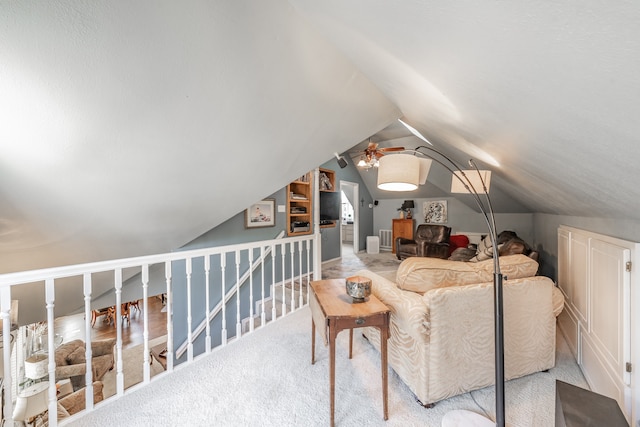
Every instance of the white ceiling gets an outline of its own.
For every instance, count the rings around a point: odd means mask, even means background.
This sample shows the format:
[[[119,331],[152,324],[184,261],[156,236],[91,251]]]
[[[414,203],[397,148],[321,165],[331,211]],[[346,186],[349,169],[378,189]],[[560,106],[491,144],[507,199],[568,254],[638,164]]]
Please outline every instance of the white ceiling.
[[[0,272],[163,252],[175,249],[284,186],[291,179],[370,138],[388,144],[420,145],[418,140],[392,129],[378,133],[402,116],[442,150],[462,163],[471,156],[481,162],[497,161],[492,180],[502,212],[524,211],[636,219],[640,204],[638,171],[640,122],[636,117],[640,100],[640,4],[636,2],[520,2],[337,0],[194,2],[138,0],[132,2],[34,1],[0,1]],[[437,194],[438,188],[426,185],[425,190]]]

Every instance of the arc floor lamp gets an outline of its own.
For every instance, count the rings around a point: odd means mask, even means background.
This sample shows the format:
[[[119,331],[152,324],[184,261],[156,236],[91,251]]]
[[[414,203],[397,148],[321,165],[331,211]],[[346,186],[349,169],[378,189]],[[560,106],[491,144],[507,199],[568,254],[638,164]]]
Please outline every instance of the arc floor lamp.
[[[499,256],[497,249],[497,233],[494,214],[489,192],[491,171],[479,169],[473,159],[469,160],[470,170],[465,170],[450,158],[433,147],[429,146],[419,146],[414,149],[408,149],[398,153],[384,156],[379,160],[378,177],[378,188],[390,191],[411,191],[417,189],[419,185],[425,183],[432,161],[441,165],[452,174],[451,193],[468,193],[472,195],[484,218],[488,229],[493,251],[494,275],[493,273],[494,294],[495,347],[496,426],[505,427],[504,366],[503,292],[503,276],[500,269]],[[430,144],[419,132],[401,120],[398,120],[404,125],[415,135]]]

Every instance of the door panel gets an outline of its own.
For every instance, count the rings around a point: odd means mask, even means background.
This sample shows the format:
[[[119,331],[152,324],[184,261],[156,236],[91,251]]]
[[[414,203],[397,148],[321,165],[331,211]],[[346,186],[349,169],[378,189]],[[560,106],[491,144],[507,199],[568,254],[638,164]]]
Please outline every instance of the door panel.
[[[587,323],[589,306],[588,301],[589,296],[588,292],[589,288],[588,263],[589,252],[588,250],[589,238],[583,235],[571,233],[570,266],[571,270],[569,286],[572,294],[572,302],[574,311],[578,318],[582,322],[589,328],[588,321]]]

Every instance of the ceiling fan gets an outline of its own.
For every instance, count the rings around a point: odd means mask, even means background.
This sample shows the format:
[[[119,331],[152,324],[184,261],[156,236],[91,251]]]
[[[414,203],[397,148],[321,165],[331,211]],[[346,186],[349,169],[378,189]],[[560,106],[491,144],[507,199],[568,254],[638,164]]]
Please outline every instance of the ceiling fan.
[[[388,147],[378,148],[379,144],[369,141],[368,145],[360,156],[360,160],[358,161],[357,166],[365,169],[369,169],[372,167],[378,167],[378,162],[379,158],[385,155],[385,153],[397,151],[402,151],[406,149],[403,147]]]

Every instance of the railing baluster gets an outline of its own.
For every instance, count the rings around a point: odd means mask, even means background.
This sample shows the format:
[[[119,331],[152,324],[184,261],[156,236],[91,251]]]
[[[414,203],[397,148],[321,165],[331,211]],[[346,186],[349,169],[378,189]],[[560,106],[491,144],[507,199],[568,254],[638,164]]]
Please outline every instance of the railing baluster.
[[[85,355],[86,365],[85,382],[86,386],[85,395],[85,407],[89,410],[93,409],[94,404],[93,400],[92,351],[92,345],[86,345],[86,343],[91,343],[91,305],[92,283],[92,278],[90,273],[85,273],[83,276],[83,289],[85,305],[85,314],[84,318],[85,322]]]
[[[311,240],[307,239],[306,241],[305,239],[306,261],[307,261],[306,265],[307,267],[306,272],[307,270],[306,277],[306,304],[309,304],[310,284],[311,275],[310,274],[311,269],[310,258],[310,244]]]
[[[254,332],[254,306],[253,283],[253,249],[249,247],[248,251],[249,257],[249,287],[250,285],[249,292],[249,310],[250,308],[249,316],[250,324],[249,328],[250,332]]]
[[[191,295],[192,291],[191,287],[192,267],[192,259],[187,257],[185,261],[186,265],[187,294],[187,339],[188,344],[187,349],[187,357],[189,362],[193,361],[193,353],[192,320],[192,299]]]
[[[206,302],[205,315],[206,328],[205,339],[205,349],[206,353],[210,353],[212,344],[211,344],[210,321],[210,255],[205,255],[204,258],[205,280],[205,304]]]
[[[236,339],[241,337],[242,333],[241,329],[241,314],[240,307],[241,309],[240,292],[240,251],[236,249],[235,254],[236,276]]]
[[[276,270],[275,266],[276,262],[276,245],[272,243],[271,250],[271,257],[272,263],[271,261],[272,269],[271,267],[272,273],[271,290],[272,312],[272,321],[275,321],[277,317],[277,308],[276,291],[275,287],[276,279]]]
[[[265,266],[264,268],[265,262],[265,247],[261,245],[260,249],[261,257],[261,321],[260,325],[264,327],[266,319],[265,306]]]
[[[55,329],[54,325],[55,319],[54,315],[55,299],[55,284],[54,279],[50,278],[45,280],[45,293],[47,316],[48,346],[47,350],[49,355],[54,355],[55,351],[54,333]],[[55,381],[55,370],[56,366],[54,357],[49,357],[48,360],[49,387],[48,392],[48,408],[49,414],[56,413],[56,416],[50,416],[49,425],[53,427],[57,427],[57,401]]]
[[[303,281],[302,259],[303,247],[303,242],[299,240],[298,244],[298,248],[299,258],[298,262],[299,276],[299,281],[298,279],[299,285],[299,308],[301,308],[302,307],[304,303],[302,291]]]
[[[117,333],[116,348],[116,365],[117,369],[116,374],[116,386],[117,394],[122,395],[124,392],[124,379],[122,353],[122,323],[121,319],[122,313],[121,309],[122,299],[122,269],[119,268],[114,271],[116,301],[115,314],[115,324]]]
[[[167,344],[166,351],[167,371],[170,372],[173,370],[174,357],[173,348],[173,310],[172,306],[173,302],[172,299],[172,266],[171,261],[165,261],[165,270],[166,292],[167,296],[166,298],[167,320]]]
[[[144,345],[143,368],[143,381],[146,383],[150,381],[150,366],[151,362],[150,358],[149,337],[148,303],[148,294],[149,272],[149,265],[145,263],[142,267],[141,275],[143,295],[143,337]]]
[[[286,282],[285,278],[286,274],[286,267],[285,263],[286,255],[286,242],[282,246],[282,256],[281,254],[282,262],[282,282],[281,280],[282,288],[282,316],[285,316],[287,314],[286,297],[286,288],[285,284]]]
[[[221,296],[222,318],[221,343],[223,346],[227,344],[228,335],[226,321],[226,302],[225,298],[226,294],[226,254],[222,253],[220,256],[221,262]]]
[[[295,243],[291,241],[290,248],[290,264],[291,272],[290,276],[291,282],[291,312],[295,311],[296,307],[295,294],[295,289],[296,285],[295,280],[295,263],[294,259],[295,251]]]

